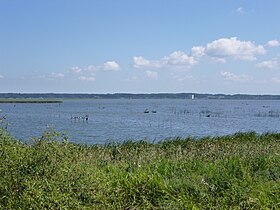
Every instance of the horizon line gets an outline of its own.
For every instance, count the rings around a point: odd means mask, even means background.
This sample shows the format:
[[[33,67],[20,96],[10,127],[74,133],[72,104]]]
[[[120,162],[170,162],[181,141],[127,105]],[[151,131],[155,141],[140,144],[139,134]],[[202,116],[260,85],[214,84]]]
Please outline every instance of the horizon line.
[[[77,95],[82,94],[95,95],[108,95],[113,94],[111,95],[118,94],[128,94],[135,95],[142,94],[146,95],[157,94],[196,94],[201,95],[205,94],[214,95],[269,95],[276,96],[280,95],[280,92],[279,94],[271,93],[218,93],[200,92],[107,92],[101,93],[83,92],[0,92],[0,94],[43,94],[72,94]]]

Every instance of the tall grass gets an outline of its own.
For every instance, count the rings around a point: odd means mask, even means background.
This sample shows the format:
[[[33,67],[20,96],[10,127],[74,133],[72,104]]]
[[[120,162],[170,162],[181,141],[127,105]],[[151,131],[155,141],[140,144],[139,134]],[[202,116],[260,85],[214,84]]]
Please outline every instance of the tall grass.
[[[274,134],[238,133],[233,135],[221,137],[207,137],[200,139],[188,138],[184,139],[178,138],[168,140],[155,144],[144,141],[128,141],[121,143],[102,145],[80,145],[71,143],[63,136],[52,130],[45,131],[41,138],[37,138],[28,144],[16,140],[4,131],[0,129],[0,209],[280,209],[280,134]]]

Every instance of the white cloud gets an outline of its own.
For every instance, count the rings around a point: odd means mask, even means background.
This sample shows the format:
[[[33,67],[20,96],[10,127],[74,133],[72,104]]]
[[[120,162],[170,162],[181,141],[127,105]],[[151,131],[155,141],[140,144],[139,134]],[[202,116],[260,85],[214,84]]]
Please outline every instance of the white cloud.
[[[84,69],[82,70],[89,72],[94,72],[98,71],[98,68],[97,67],[93,65],[91,65],[84,67]]]
[[[194,46],[194,48],[193,46],[191,50],[192,54],[191,52],[192,56],[193,56],[198,58],[204,56],[205,54],[205,48],[201,46]]]
[[[51,73],[50,77],[55,79],[59,78],[63,78],[65,75],[61,73]]]
[[[244,82],[249,81],[252,79],[247,75],[237,75],[231,72],[226,71],[222,71],[221,74],[221,76],[226,80],[231,81]]]
[[[278,67],[278,62],[275,60],[271,60],[267,61],[264,61],[257,64],[256,65],[257,68],[261,68],[274,69]]]
[[[103,69],[109,71],[118,71],[120,69],[120,65],[115,61],[108,61],[103,64]]]
[[[92,65],[88,65],[90,66],[78,67],[80,66],[71,67],[70,70],[72,72],[80,74],[80,73],[87,72],[96,72],[98,70],[96,66]]]
[[[84,70],[80,67],[76,66],[75,67],[71,67],[70,70],[75,73],[80,73]]]
[[[146,74],[149,79],[153,80],[157,80],[158,78],[158,72],[152,71],[146,71]]]
[[[237,78],[239,77],[234,74],[230,72],[221,72],[221,76],[226,79],[228,80],[232,80],[239,79]]]
[[[143,68],[148,67],[157,68],[161,68],[163,64],[162,63],[161,61],[155,60],[148,60],[141,56],[137,56],[133,57],[133,66],[136,68]]]
[[[91,76],[89,77],[84,76],[80,76],[78,79],[82,81],[88,81],[92,82],[95,81],[95,77]]]
[[[70,69],[71,72],[77,73],[92,72],[96,72],[101,70],[110,71],[118,71],[120,69],[120,65],[115,61],[108,61],[99,66],[91,65],[82,67],[78,66],[72,67]]]
[[[137,56],[133,57],[133,65],[135,68],[148,67],[150,65],[150,61],[141,56]]]
[[[272,47],[276,47],[280,45],[279,41],[275,39],[273,40],[271,40],[267,42],[267,46]]]
[[[166,56],[159,60],[148,60],[141,56],[137,57],[133,57],[133,66],[136,68],[162,68],[167,67],[184,68],[188,68],[197,63],[197,62],[193,56],[190,56],[181,51],[176,51],[170,54],[171,55]]]
[[[231,57],[235,59],[251,61],[256,60],[256,56],[259,55],[265,54],[266,52],[263,46],[259,45],[255,45],[253,42],[249,41],[242,41],[238,40],[235,36],[230,38],[223,38],[219,39],[207,44],[205,51],[206,54],[211,57],[222,59],[226,59],[227,57]]]
[[[120,65],[115,61],[108,61],[98,66],[93,65],[83,66],[85,67],[76,66],[71,68],[70,71],[76,73],[80,74],[80,75],[77,79],[81,81],[85,81],[92,82],[96,80],[96,79],[95,75],[103,71],[117,71],[120,69]]]
[[[4,76],[0,74],[0,79],[3,79],[4,77]]]
[[[196,62],[193,56],[190,56],[181,51],[176,51],[167,56],[162,59],[163,63],[172,66],[191,66],[195,64],[196,64]]]
[[[188,69],[197,64],[199,60],[205,56],[207,56],[211,59],[217,62],[225,63],[228,58],[232,58],[238,60],[251,61],[256,60],[258,55],[262,55],[266,53],[265,48],[261,45],[257,45],[253,42],[249,41],[242,41],[235,37],[229,38],[223,38],[215,40],[209,43],[205,46],[196,46],[192,47],[190,55],[186,54],[185,52],[179,51],[175,51],[169,55],[157,60],[151,60],[147,59],[142,56],[137,56],[133,57],[133,66],[136,68],[167,68]]]

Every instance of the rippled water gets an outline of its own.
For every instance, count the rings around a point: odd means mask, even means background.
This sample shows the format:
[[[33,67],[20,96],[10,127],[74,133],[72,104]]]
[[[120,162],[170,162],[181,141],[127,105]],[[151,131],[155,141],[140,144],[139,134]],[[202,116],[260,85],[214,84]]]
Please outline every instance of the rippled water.
[[[184,137],[191,136],[207,136],[226,135],[241,131],[255,131],[259,133],[268,132],[280,132],[280,101],[252,100],[248,101],[244,100],[199,100],[165,99],[95,99],[93,100],[66,100],[61,104],[0,104],[1,115],[6,117],[9,124],[8,129],[14,137],[24,140],[28,140],[33,136],[40,136],[45,129],[49,126],[54,127],[57,131],[64,132],[69,136],[72,142],[92,144],[99,143],[107,143],[113,141],[148,139],[150,141],[157,141],[176,136]],[[87,115],[89,116],[89,120],[82,119]],[[147,109],[150,113],[143,113]],[[156,110],[156,114],[151,112]]]

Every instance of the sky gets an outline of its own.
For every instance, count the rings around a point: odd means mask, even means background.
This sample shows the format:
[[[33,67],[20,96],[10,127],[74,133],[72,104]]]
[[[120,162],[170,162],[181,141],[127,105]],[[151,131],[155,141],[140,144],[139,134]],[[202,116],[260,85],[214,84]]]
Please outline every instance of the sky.
[[[280,94],[280,29],[279,25],[280,15],[280,0],[120,0],[0,0],[0,92],[31,93],[173,93],[181,92],[241,94]]]

